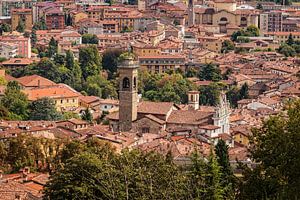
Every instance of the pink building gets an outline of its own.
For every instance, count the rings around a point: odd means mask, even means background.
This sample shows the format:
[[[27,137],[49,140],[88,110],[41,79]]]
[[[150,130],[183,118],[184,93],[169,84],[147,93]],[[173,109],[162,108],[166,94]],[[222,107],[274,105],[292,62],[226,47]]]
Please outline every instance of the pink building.
[[[31,45],[30,38],[28,38],[21,36],[2,36],[1,38],[0,36],[0,41],[3,42],[14,44],[16,44],[18,47],[18,55],[23,57],[26,58],[31,58]]]

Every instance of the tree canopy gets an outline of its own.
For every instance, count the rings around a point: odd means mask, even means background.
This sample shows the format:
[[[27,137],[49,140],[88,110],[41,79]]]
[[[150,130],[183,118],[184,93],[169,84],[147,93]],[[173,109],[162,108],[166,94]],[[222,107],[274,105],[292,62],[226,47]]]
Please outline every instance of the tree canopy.
[[[52,121],[61,120],[62,118],[62,117],[61,113],[57,112],[54,100],[47,98],[42,98],[32,102],[31,103],[29,107],[30,111],[30,119],[33,120],[41,120]]]

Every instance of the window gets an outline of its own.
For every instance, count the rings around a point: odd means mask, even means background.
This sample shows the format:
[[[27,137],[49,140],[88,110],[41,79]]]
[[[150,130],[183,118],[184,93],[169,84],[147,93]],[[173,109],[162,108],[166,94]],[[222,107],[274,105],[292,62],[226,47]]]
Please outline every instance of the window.
[[[123,80],[123,84],[122,85],[124,89],[131,87],[130,86],[130,81],[128,77],[125,77]]]
[[[61,105],[63,102],[63,100],[61,100]]]
[[[142,133],[149,133],[150,132],[150,128],[148,127],[143,127],[142,129]]]

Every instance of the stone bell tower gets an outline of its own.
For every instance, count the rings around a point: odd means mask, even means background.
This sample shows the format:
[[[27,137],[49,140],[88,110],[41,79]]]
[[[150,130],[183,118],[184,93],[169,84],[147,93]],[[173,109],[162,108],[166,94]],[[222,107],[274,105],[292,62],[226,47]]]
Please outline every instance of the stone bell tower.
[[[132,128],[132,122],[137,119],[137,110],[138,96],[137,92],[138,86],[137,88],[138,78],[138,70],[139,66],[137,62],[132,59],[134,58],[130,57],[127,57],[120,63],[118,67],[119,77],[119,131],[130,131]]]

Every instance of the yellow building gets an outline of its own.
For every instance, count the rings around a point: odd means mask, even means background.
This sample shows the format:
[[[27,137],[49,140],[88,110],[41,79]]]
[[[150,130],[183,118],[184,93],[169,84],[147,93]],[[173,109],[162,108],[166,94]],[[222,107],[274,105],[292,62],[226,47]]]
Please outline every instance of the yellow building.
[[[243,131],[237,131],[233,133],[233,137],[234,141],[240,144],[247,146],[249,145],[249,137],[248,133],[247,133]]]
[[[139,57],[140,56],[153,56],[160,55],[161,53],[160,49],[158,49],[158,48],[151,45],[139,44],[138,45],[137,43],[132,45],[132,49],[134,54]]]
[[[81,96],[81,94],[77,92],[68,86],[63,84],[59,84],[51,87],[41,88],[26,90],[22,91],[27,95],[28,95],[28,100],[30,101],[34,101],[43,98],[49,98],[54,100],[56,108],[59,111],[68,111],[76,109],[79,105],[79,96]]]
[[[300,32],[268,32],[263,34],[267,37],[270,36],[274,38],[274,41],[278,42],[279,44],[282,43],[286,42],[291,34],[293,36],[291,37],[295,40],[300,40]]]
[[[22,21],[24,25],[26,30],[30,30],[32,29],[33,21],[32,10],[30,9],[13,9],[11,13],[11,24],[13,32],[17,27],[20,21]]]
[[[76,12],[71,12],[70,14],[72,19],[72,23],[75,24],[79,22],[80,20],[88,18],[88,14],[87,14],[84,12],[78,12],[74,11]]]
[[[202,44],[203,48],[207,49],[214,52],[221,52],[222,45],[223,39],[215,37],[203,36],[205,37],[199,37],[198,39],[201,44]]]

